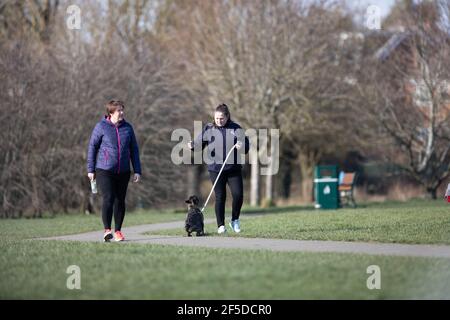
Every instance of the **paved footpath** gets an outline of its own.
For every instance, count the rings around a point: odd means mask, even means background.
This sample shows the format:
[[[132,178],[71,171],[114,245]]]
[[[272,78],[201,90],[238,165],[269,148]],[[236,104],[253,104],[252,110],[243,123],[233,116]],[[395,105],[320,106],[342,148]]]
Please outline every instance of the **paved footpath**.
[[[176,222],[171,222],[125,227],[122,230],[127,240],[123,243],[155,244],[200,247],[238,249],[261,249],[277,251],[304,252],[322,252],[355,253],[377,255],[408,256],[423,257],[433,257],[450,258],[450,246],[444,245],[414,245],[404,244],[382,243],[347,242],[343,241],[320,241],[255,238],[217,236],[216,234],[203,237],[169,236],[161,235],[146,235],[142,233],[167,229],[183,229],[184,225],[184,221],[178,221]],[[101,242],[102,233],[98,231],[79,234],[44,238],[39,238],[39,240],[60,240],[94,242]],[[205,224],[210,223],[215,221],[215,219],[205,219]]]

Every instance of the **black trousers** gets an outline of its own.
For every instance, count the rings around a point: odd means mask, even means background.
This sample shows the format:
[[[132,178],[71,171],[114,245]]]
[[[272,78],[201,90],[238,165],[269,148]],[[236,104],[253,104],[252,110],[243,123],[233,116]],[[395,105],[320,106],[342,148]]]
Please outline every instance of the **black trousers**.
[[[239,219],[240,213],[241,208],[243,203],[243,184],[242,173],[240,169],[239,170],[227,171],[222,171],[221,175],[214,189],[216,201],[215,204],[215,210],[217,223],[218,227],[225,224],[225,213],[226,191],[226,183],[229,187],[232,195],[232,221]],[[213,184],[218,175],[218,172],[209,171],[210,178]]]
[[[119,174],[106,170],[96,169],[96,180],[103,198],[102,211],[102,218],[105,229],[111,229],[112,217],[114,211],[115,231],[120,231],[125,215],[125,201],[127,189],[130,177],[130,172],[119,173]]]

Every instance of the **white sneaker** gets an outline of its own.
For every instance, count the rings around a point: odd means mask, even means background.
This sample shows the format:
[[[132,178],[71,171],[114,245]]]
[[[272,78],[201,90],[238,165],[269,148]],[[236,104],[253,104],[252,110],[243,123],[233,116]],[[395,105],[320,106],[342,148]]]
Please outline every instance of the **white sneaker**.
[[[109,242],[112,238],[113,240],[113,235],[111,229],[105,229],[103,239],[104,242]]]
[[[226,232],[225,226],[223,225],[219,227],[218,230],[218,234],[222,234]]]
[[[239,233],[241,231],[240,228],[240,222],[238,218],[237,220],[233,221],[232,220],[229,224],[231,228],[234,232]]]

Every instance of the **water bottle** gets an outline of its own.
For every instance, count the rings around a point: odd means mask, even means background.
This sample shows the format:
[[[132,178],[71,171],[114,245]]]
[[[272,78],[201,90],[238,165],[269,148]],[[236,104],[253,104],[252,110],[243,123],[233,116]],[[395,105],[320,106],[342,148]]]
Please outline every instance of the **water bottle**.
[[[98,191],[97,188],[96,180],[94,179],[92,180],[91,181],[91,190],[93,194],[97,194]]]

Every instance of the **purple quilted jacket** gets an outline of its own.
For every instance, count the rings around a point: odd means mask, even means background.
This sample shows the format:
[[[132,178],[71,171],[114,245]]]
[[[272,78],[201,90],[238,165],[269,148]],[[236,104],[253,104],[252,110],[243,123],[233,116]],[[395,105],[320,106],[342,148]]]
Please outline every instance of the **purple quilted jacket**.
[[[97,169],[107,170],[116,173],[126,172],[130,171],[130,160],[135,173],[141,174],[141,169],[138,144],[132,126],[124,120],[120,121],[117,127],[106,117],[97,123],[93,131],[89,142],[87,158],[87,167],[88,173],[93,173]]]

